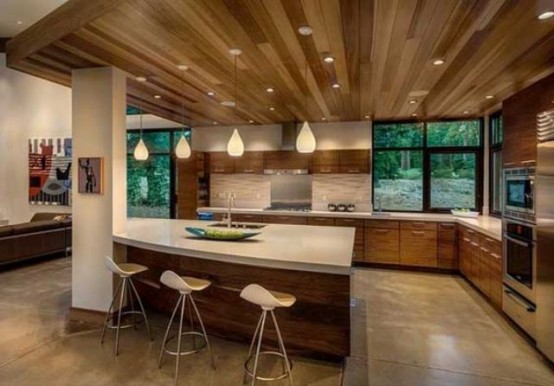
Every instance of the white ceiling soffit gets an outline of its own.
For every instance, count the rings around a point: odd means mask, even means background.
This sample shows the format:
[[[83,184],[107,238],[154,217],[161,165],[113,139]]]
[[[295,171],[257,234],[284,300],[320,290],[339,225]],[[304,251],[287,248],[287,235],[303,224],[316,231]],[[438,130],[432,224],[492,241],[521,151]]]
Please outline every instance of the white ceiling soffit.
[[[12,37],[29,27],[60,6],[68,0],[0,0],[0,37]]]

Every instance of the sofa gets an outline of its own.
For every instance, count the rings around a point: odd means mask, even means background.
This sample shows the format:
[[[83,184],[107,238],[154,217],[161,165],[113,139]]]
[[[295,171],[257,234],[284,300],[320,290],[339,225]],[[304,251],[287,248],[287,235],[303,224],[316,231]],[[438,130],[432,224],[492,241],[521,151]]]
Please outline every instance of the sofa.
[[[72,239],[72,227],[71,214],[63,213],[36,213],[29,222],[20,224],[0,226],[0,266],[34,258],[63,253],[67,255],[68,251],[71,247]]]

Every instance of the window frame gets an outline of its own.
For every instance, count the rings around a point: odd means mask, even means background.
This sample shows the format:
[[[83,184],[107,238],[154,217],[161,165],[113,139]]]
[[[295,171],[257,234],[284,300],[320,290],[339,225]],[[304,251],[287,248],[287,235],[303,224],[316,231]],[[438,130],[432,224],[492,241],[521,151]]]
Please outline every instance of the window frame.
[[[375,153],[383,151],[398,151],[413,150],[422,151],[423,155],[422,166],[422,196],[423,205],[422,210],[383,210],[387,212],[437,213],[450,213],[451,208],[433,208],[430,206],[431,202],[431,154],[475,154],[476,160],[475,207],[474,209],[482,214],[484,185],[483,180],[484,166],[483,162],[484,142],[484,121],[481,116],[480,118],[460,118],[429,120],[422,121],[414,120],[388,121],[376,121],[372,122],[372,172],[371,180],[372,204],[375,211]],[[462,121],[479,121],[479,145],[463,147],[461,146],[427,146],[427,124],[435,122],[459,122]],[[380,124],[423,124],[423,145],[420,147],[379,148],[374,146],[375,142],[375,126]]]
[[[489,163],[488,167],[489,175],[489,215],[500,218],[502,215],[502,206],[503,196],[500,197],[500,210],[494,210],[494,166],[493,161],[495,153],[500,152],[502,157],[503,140],[504,138],[504,133],[502,133],[502,140],[498,143],[493,143],[493,120],[498,119],[502,123],[503,118],[502,113],[502,109],[488,116],[488,123],[489,149],[488,159]],[[501,176],[501,184],[503,184],[503,176]],[[503,130],[503,124],[502,126],[502,132]]]

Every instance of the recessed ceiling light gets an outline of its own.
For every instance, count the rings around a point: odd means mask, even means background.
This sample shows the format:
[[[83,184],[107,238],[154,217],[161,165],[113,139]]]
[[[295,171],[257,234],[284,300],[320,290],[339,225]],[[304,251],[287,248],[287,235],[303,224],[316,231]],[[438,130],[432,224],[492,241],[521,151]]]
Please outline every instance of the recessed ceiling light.
[[[409,101],[409,104],[413,104],[417,103],[417,101],[412,99],[412,100]]]
[[[138,76],[134,79],[136,79],[136,81],[141,82],[146,82],[147,80],[147,78],[143,76]]]
[[[206,95],[210,96],[214,96],[216,94],[214,92],[210,91],[206,93],[208,94]]]
[[[219,103],[222,105],[228,107],[233,107],[235,106],[235,102],[233,101],[223,101]]]
[[[411,115],[412,117],[416,117],[418,115],[416,113],[412,113]]]
[[[333,88],[338,89],[342,86],[338,83],[334,83],[332,86]]]
[[[217,121],[213,121],[212,123],[213,125],[217,125],[219,123]]]
[[[437,59],[433,61],[433,65],[434,65],[438,66],[443,64],[445,63],[444,59]]]
[[[470,113],[468,112],[470,111],[467,110],[463,111],[464,116],[465,115],[468,115]]]
[[[274,111],[276,109],[273,107],[269,107],[270,112],[271,111]]]
[[[328,56],[324,58],[324,62],[329,63],[333,63],[335,61],[334,57],[330,56]]]
[[[369,115],[364,115],[366,116],[363,118],[368,119],[371,117]]]
[[[24,23],[21,21],[17,21],[16,23],[17,25],[21,25]]]
[[[187,71],[189,69],[188,65],[182,64],[180,64],[176,66],[179,70],[183,71]]]
[[[274,89],[270,87],[269,86],[266,90],[266,92],[271,93],[275,92],[274,91]]]
[[[234,56],[237,56],[241,54],[242,52],[243,51],[237,48],[233,48],[229,50],[229,53]]]
[[[322,121],[326,121],[326,117],[322,117],[321,119]]]
[[[305,25],[307,26],[302,26],[298,28],[298,32],[302,35],[304,36],[308,36],[312,34],[313,33],[313,29],[309,26]]]
[[[488,99],[492,99],[495,97],[492,95],[488,95],[484,98]]]
[[[249,120],[250,125],[251,124],[255,122],[253,120]]]
[[[160,99],[163,97],[160,95],[154,95],[154,98],[156,99]]]
[[[546,11],[542,13],[538,16],[539,21],[540,20],[545,20],[550,18],[554,16],[554,11]]]

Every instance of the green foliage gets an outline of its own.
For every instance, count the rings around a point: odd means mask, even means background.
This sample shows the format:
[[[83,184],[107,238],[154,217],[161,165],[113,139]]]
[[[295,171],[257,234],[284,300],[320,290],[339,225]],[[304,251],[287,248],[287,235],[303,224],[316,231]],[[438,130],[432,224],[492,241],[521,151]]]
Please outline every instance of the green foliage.
[[[387,148],[410,147],[421,147],[423,144],[423,123],[380,123],[374,125],[374,148]]]
[[[449,121],[431,122],[427,123],[427,146],[432,147],[455,147],[480,146],[480,123],[477,119],[471,121]]]

